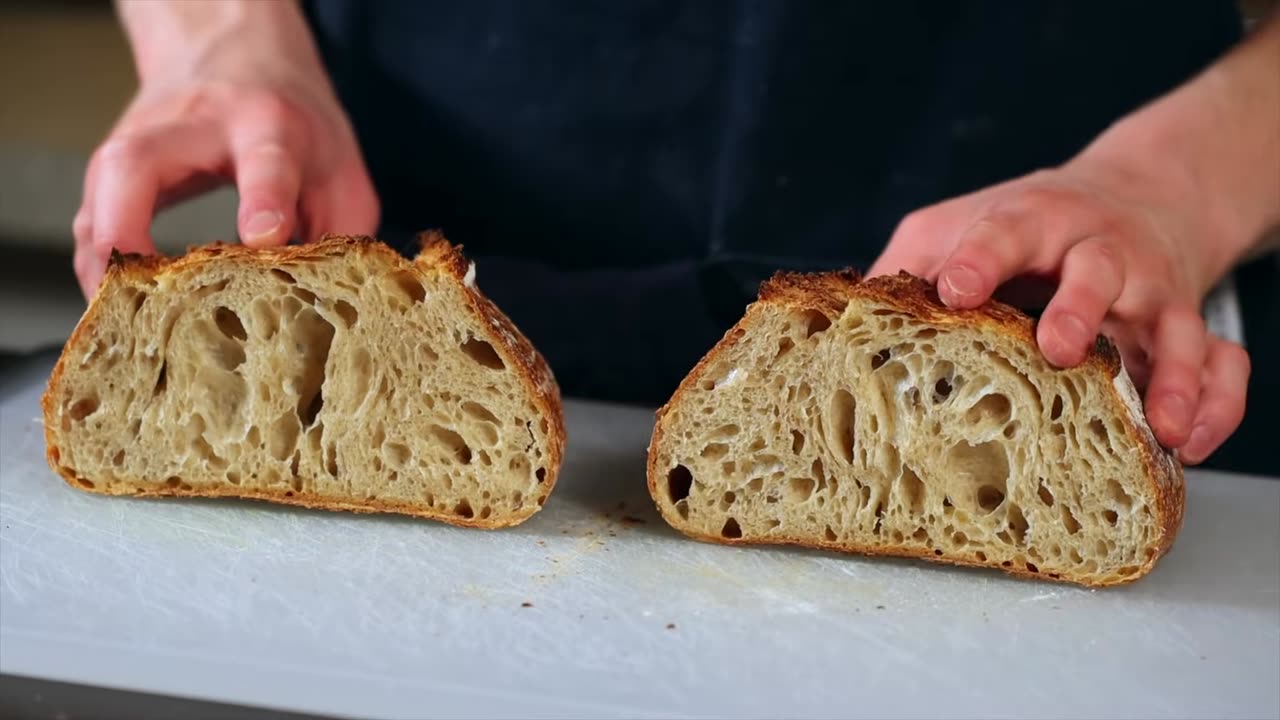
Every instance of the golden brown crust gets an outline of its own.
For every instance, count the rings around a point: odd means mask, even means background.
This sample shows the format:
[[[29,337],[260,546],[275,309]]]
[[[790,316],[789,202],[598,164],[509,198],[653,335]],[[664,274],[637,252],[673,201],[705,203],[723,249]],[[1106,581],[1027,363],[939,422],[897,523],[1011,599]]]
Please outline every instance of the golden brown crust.
[[[372,237],[327,235],[315,243],[254,250],[241,245],[217,243],[191,248],[185,255],[176,258],[113,253],[101,287],[63,348],[41,401],[45,424],[46,454],[50,466],[73,488],[106,495],[213,497],[231,497],[262,500],[326,510],[364,512],[392,512],[443,521],[458,526],[488,529],[517,525],[538,511],[554,488],[562,462],[566,438],[560,391],[548,364],[527,339],[494,304],[466,280],[469,264],[465,257],[438,232],[423,233],[421,253],[411,262]],[[195,486],[181,482],[176,486],[154,489],[120,480],[106,488],[82,482],[73,469],[61,465],[54,434],[55,389],[60,385],[68,358],[67,348],[76,347],[81,336],[96,326],[102,305],[98,300],[121,284],[154,282],[158,276],[178,273],[217,258],[229,258],[260,267],[343,255],[352,252],[379,253],[389,262],[421,274],[444,273],[459,282],[466,291],[469,305],[483,319],[500,354],[518,368],[517,374],[548,424],[548,461],[540,495],[527,512],[507,517],[464,518],[422,507],[371,499],[358,502],[291,491],[272,491]]]
[[[768,544],[793,545],[875,556],[917,557],[941,563],[979,567],[994,567],[1015,576],[1081,582],[1073,578],[1053,578],[1014,567],[1005,567],[954,554],[938,555],[909,546],[851,546],[807,538],[731,539],[683,530],[678,518],[668,513],[658,496],[660,472],[656,450],[662,443],[666,416],[700,381],[703,373],[743,337],[754,316],[770,304],[840,314],[851,299],[860,298],[886,305],[919,320],[940,326],[984,327],[1037,348],[1034,320],[1014,307],[994,300],[974,309],[958,310],[945,307],[930,282],[907,273],[864,279],[852,269],[822,273],[779,273],[762,285],[758,299],[683,380],[669,401],[659,410],[650,444],[647,469],[649,491],[667,523],[694,539],[723,544]],[[1171,453],[1160,446],[1140,413],[1132,411],[1134,398],[1124,398],[1122,387],[1130,380],[1121,374],[1122,362],[1116,347],[1106,338],[1099,335],[1091,352],[1072,372],[1096,374],[1105,380],[1116,415],[1124,419],[1124,430],[1140,450],[1145,478],[1149,478],[1156,494],[1158,518],[1162,531],[1155,552],[1149,554],[1136,574],[1085,582],[1098,587],[1130,583],[1148,573],[1163,554],[1169,550],[1182,524],[1185,496],[1183,469]]]

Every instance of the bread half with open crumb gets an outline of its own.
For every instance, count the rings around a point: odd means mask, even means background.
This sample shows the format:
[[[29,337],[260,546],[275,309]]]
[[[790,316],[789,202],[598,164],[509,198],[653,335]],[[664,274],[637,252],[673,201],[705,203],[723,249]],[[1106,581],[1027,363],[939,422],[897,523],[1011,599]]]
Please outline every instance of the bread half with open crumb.
[[[779,274],[763,285],[759,299],[689,375],[659,414],[648,457],[648,487],[667,523],[692,537],[716,542],[793,544],[876,555],[916,556],[939,562],[996,568],[1018,575],[1100,586],[1129,582],[1146,574],[1171,545],[1181,525],[1184,497],[1182,467],[1157,443],[1145,421],[1137,394],[1113,346],[1101,337],[1083,365],[1055,370],[1037,350],[1031,318],[997,301],[967,312],[946,309],[927,282],[905,274],[862,280],[852,271],[820,274]]]
[[[514,525],[535,514],[553,490],[566,440],[559,391],[549,367],[528,341],[474,285],[474,267],[441,236],[428,233],[414,262],[370,238],[330,236],[312,244],[257,251],[236,245],[205,246],[176,259],[117,256],[54,369],[43,402],[48,461],[75,488],[115,495],[242,497],[335,510],[396,512],[485,529]]]

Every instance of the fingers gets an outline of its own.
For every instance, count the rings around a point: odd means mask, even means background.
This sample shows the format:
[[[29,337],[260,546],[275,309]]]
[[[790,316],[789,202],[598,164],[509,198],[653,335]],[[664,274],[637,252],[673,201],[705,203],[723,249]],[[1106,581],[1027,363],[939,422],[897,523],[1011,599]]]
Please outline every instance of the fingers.
[[[922,278],[932,279],[943,257],[939,253],[940,239],[949,229],[945,214],[935,207],[917,211],[905,216],[896,229],[885,249],[869,270],[866,276],[871,277],[905,271]]]
[[[1070,248],[1063,260],[1059,287],[1043,313],[1037,328],[1037,341],[1046,358],[1057,367],[1076,366],[1085,359],[1111,306],[1119,298],[1124,286],[1124,269],[1121,257],[1105,239],[1094,237],[1079,242]]]
[[[948,306],[955,308],[969,308],[976,307],[987,301],[1002,283],[1027,270],[1042,244],[1041,232],[1032,216],[1021,212],[1005,212],[983,216],[963,232],[955,249],[942,265],[937,284],[939,296]]]
[[[996,187],[975,194],[951,199],[910,213],[902,219],[882,253],[867,273],[868,277],[896,273],[903,270],[931,281],[936,279],[938,270],[946,256],[950,244],[946,242],[956,232],[956,228],[970,221],[975,205],[986,201],[989,194],[1000,188]]]
[[[81,205],[73,222],[73,233],[76,239],[75,271],[86,298],[91,297],[102,277],[112,248],[126,252],[149,253],[155,251],[149,231],[160,193],[187,173],[191,162],[216,163],[217,145],[192,126],[170,126],[158,131],[132,135],[120,135],[108,141],[94,154],[86,173]]]
[[[323,186],[304,194],[302,222],[297,234],[305,241],[317,240],[322,232],[346,235],[372,235],[376,233],[380,219],[380,206],[371,182],[362,165],[357,162],[348,165]]]
[[[236,182],[240,199],[237,221],[238,231],[244,245],[260,248],[287,244],[297,225],[297,209],[302,181],[302,166],[297,153],[292,149],[270,128],[267,133],[255,133],[234,141],[232,150]]]
[[[1191,464],[1200,463],[1216,450],[1239,425],[1244,417],[1250,365],[1249,356],[1240,345],[1211,336],[1204,372],[1200,404],[1186,443],[1178,449],[1181,461]]]
[[[1200,315],[1191,307],[1173,306],[1162,311],[1156,322],[1153,346],[1150,354],[1153,366],[1151,380],[1147,389],[1146,404],[1148,420],[1158,440],[1167,447],[1180,447],[1187,441],[1200,397],[1202,369],[1206,354],[1206,331]]]

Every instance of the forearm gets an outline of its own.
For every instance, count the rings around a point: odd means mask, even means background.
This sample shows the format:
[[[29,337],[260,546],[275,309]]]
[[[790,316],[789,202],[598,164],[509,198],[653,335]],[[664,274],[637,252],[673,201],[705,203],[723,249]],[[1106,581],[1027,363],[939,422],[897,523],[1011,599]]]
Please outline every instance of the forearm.
[[[1211,67],[1180,88],[1118,122],[1083,152],[1078,160],[1098,159],[1124,168],[1136,181],[1166,184],[1170,189],[1170,201],[1191,207],[1202,217],[1204,268],[1211,280],[1222,276],[1232,265],[1259,249],[1270,231],[1280,227],[1280,15],[1274,14],[1247,39]]]
[[[149,0],[116,0],[117,11],[132,49],[140,81],[146,83],[155,77],[167,74],[180,76],[200,66],[205,59],[234,43],[248,54],[267,52],[292,62],[303,62],[319,67],[320,62],[304,18],[295,0],[195,0],[184,2],[156,2]]]

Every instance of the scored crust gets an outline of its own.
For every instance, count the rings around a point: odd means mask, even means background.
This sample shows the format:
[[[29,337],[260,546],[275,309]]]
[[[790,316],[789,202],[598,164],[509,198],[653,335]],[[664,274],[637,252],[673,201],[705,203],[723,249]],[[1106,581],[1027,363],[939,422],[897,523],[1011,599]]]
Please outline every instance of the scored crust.
[[[1005,567],[949,556],[939,557],[917,547],[885,543],[855,545],[812,538],[780,535],[763,538],[731,538],[691,530],[659,500],[661,469],[658,465],[669,413],[699,384],[710,367],[742,340],[757,316],[773,305],[801,311],[817,310],[838,316],[852,299],[862,299],[888,307],[936,327],[982,327],[1037,349],[1034,319],[1015,308],[994,299],[975,309],[957,310],[944,306],[931,283],[908,273],[865,279],[853,269],[820,273],[779,272],[762,284],[757,301],[749,306],[744,315],[700,361],[683,380],[669,401],[659,409],[649,448],[647,473],[649,491],[667,523],[694,539],[730,545],[793,545],[867,555],[916,557],[943,564],[1000,569],[1015,576],[1073,582],[1083,582],[1070,576],[1053,577],[1016,567]],[[1148,554],[1137,573],[1085,583],[1099,586],[1125,584],[1145,575],[1170,548],[1183,522],[1185,491],[1183,470],[1173,453],[1161,447],[1145,420],[1137,392],[1123,367],[1119,352],[1109,339],[1099,335],[1083,363],[1066,372],[1092,374],[1106,381],[1098,385],[1109,388],[1107,399],[1128,437],[1138,449],[1143,468],[1141,474],[1153,491],[1160,534],[1153,552]]]
[[[420,251],[410,262],[383,243],[368,236],[327,235],[313,243],[254,250],[238,244],[215,243],[191,248],[184,256],[171,257],[113,253],[101,286],[63,348],[41,400],[45,424],[46,456],[51,468],[75,489],[103,494],[148,497],[226,497],[261,500],[316,509],[365,513],[392,512],[442,521],[453,525],[489,529],[519,524],[537,511],[554,489],[563,458],[566,436],[560,392],[551,369],[536,348],[474,284],[474,266],[439,232],[431,231],[419,235]],[[214,259],[243,263],[247,267],[274,267],[289,261],[341,256],[351,253],[377,254],[385,261],[423,277],[442,273],[463,287],[467,304],[484,322],[490,340],[516,367],[516,376],[548,424],[546,473],[537,502],[530,502],[531,510],[510,517],[468,518],[441,512],[425,506],[376,498],[358,500],[278,489],[229,488],[224,486],[158,486],[138,480],[118,482],[108,487],[91,487],[79,481],[73,469],[61,464],[53,420],[57,402],[55,394],[69,361],[68,349],[76,347],[80,338],[96,326],[101,310],[98,300],[106,295],[104,290],[115,284],[137,282],[196,269]]]

